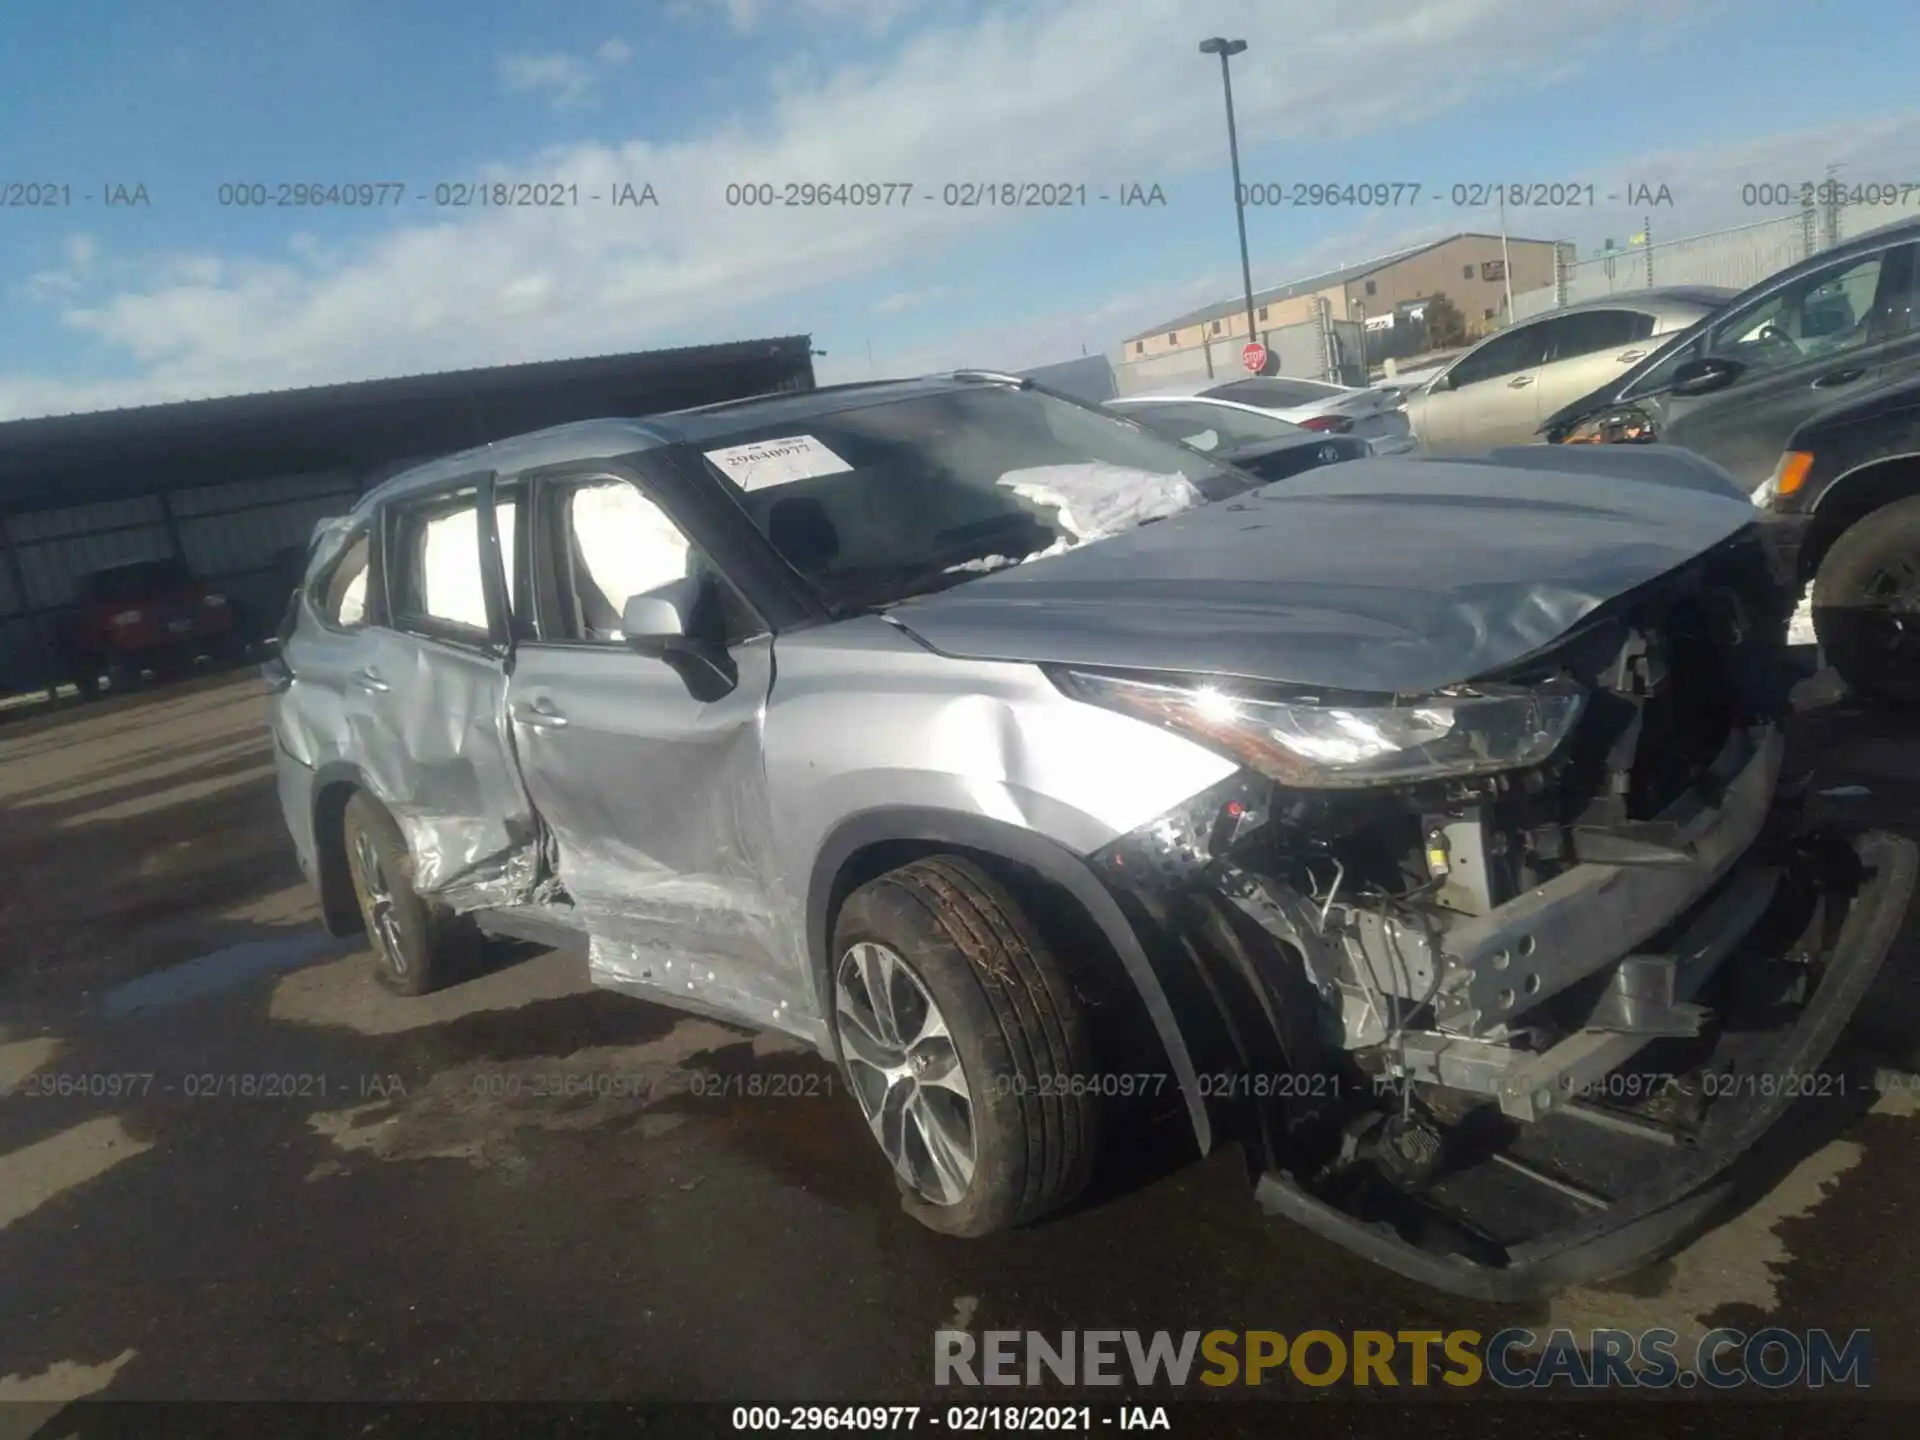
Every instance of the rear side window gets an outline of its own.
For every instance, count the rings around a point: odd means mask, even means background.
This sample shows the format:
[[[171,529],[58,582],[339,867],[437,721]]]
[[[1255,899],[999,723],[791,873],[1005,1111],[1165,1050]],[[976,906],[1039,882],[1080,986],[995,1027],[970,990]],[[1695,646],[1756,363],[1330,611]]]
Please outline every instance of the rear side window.
[[[337,628],[354,629],[367,624],[371,544],[370,532],[363,530],[350,541],[316,588],[314,599],[315,606],[326,623]]]
[[[467,489],[415,505],[395,507],[390,520],[390,546],[386,567],[390,609],[397,624],[458,640],[485,640],[489,630],[479,533],[479,492]],[[514,556],[518,505],[504,500],[495,511],[503,558]]]
[[[1589,311],[1563,316],[1549,323],[1551,345],[1548,362],[1565,360],[1628,345],[1653,334],[1654,316],[1622,308]]]

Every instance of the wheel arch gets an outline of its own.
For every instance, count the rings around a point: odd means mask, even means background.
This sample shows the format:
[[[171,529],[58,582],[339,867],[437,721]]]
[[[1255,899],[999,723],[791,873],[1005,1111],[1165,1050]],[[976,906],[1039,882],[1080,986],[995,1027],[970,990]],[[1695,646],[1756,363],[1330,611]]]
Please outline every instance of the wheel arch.
[[[1920,452],[1905,452],[1876,458],[1841,474],[1822,491],[1811,510],[1811,523],[1801,549],[1800,566],[1803,580],[1812,580],[1836,539],[1862,518],[1900,500],[1920,496]]]
[[[1078,909],[1079,918],[1096,929],[1117,958],[1155,1033],[1179,1088],[1194,1136],[1203,1155],[1212,1148],[1212,1128],[1189,1046],[1169,999],[1142,945],[1114,897],[1076,853],[1043,835],[988,817],[921,807],[890,807],[853,814],[830,832],[815,858],[807,889],[806,939],[813,984],[836,1065],[840,1059],[831,1019],[833,1011],[831,949],[832,929],[844,898],[861,884],[919,856],[948,850],[1010,867],[1047,886]]]

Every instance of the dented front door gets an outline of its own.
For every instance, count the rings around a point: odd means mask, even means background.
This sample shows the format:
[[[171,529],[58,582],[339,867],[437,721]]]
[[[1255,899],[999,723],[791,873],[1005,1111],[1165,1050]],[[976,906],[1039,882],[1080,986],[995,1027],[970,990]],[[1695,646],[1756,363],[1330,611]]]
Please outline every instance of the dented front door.
[[[531,801],[553,838],[558,876],[589,936],[592,976],[598,983],[653,992],[683,1004],[778,1028],[801,1026],[812,994],[794,923],[774,869],[761,725],[773,675],[772,642],[669,512],[634,481],[601,473],[539,479],[533,489],[533,549],[543,556],[538,637],[517,641],[507,695],[514,739]],[[733,683],[723,694],[692,686],[669,661],[630,649],[618,629],[625,600],[691,576],[704,577],[720,614]]]

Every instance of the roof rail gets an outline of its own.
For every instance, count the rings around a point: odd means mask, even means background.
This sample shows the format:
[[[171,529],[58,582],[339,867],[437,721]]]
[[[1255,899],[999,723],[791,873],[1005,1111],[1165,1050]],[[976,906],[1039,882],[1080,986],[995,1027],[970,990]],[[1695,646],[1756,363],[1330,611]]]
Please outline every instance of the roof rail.
[[[1025,389],[1033,387],[1034,381],[1029,377],[1014,375],[1002,372],[974,369],[961,369],[951,372],[951,378],[958,380],[972,380],[1006,384]]]

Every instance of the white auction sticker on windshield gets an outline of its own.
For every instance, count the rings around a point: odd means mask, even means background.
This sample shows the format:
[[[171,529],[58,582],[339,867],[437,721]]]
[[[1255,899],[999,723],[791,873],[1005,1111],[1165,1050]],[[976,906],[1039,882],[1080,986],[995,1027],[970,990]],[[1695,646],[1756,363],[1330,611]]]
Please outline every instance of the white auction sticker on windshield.
[[[852,467],[812,435],[797,435],[754,442],[748,444],[704,452],[705,456],[745,490],[750,492],[819,476],[852,471]]]

